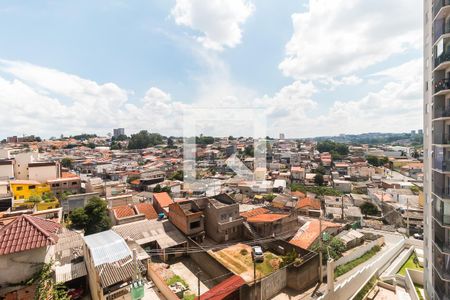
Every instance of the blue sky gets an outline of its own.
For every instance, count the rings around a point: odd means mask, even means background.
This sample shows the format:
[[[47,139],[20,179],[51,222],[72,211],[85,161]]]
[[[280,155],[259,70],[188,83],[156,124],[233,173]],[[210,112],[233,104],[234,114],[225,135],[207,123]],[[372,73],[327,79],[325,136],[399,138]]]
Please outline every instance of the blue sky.
[[[46,136],[95,131],[102,134],[122,125],[130,134],[142,128],[167,134],[182,134],[182,112],[193,107],[254,107],[263,108],[269,136],[284,132],[289,137],[297,137],[373,131],[406,131],[421,128],[421,0],[336,0],[331,3],[327,0],[279,1],[247,0],[106,1],[0,1],[0,110],[10,112],[1,116],[0,137],[25,133]],[[236,126],[204,133],[246,135],[241,126]]]

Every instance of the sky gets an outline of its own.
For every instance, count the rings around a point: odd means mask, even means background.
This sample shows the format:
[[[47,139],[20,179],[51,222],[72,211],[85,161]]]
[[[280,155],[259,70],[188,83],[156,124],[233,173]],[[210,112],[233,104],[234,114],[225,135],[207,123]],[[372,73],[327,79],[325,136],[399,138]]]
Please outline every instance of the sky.
[[[143,129],[167,135],[181,136],[194,127],[199,134],[246,136],[263,131],[273,137],[283,133],[289,138],[373,132],[408,132],[422,127],[422,0],[281,0],[275,1],[253,0],[52,0],[46,1],[2,0],[0,7],[0,138],[13,135],[37,135],[43,137],[89,133],[106,134],[118,127],[125,127],[127,135]]]

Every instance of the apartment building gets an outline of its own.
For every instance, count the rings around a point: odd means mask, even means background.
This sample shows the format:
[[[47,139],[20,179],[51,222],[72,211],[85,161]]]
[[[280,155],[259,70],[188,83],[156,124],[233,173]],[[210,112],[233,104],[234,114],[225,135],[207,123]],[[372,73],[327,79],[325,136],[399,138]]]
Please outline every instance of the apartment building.
[[[424,192],[425,196],[424,211],[424,224],[425,290],[430,299],[449,299],[450,291],[450,150],[450,18],[450,0],[424,0],[424,134]]]

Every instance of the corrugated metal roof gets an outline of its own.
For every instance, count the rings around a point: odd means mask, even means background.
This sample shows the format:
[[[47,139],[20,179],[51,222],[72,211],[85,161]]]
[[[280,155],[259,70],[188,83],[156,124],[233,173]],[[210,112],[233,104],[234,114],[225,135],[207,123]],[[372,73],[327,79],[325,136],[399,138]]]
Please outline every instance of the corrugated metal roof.
[[[112,263],[120,260],[128,256],[131,256],[132,254],[124,239],[112,230],[102,232],[83,237],[86,243],[91,252],[92,259],[95,267],[105,263]]]
[[[87,275],[87,271],[86,268],[85,263],[83,260],[82,262],[74,264],[67,264],[60,266],[55,266],[55,279],[57,283],[63,283],[83,276]]]

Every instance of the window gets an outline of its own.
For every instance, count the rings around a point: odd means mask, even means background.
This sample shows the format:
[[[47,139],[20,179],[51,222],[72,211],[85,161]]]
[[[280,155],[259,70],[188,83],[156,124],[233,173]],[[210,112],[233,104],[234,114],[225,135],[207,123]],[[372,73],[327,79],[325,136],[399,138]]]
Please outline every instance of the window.
[[[34,185],[30,185],[29,188],[31,190],[33,190],[37,187]]]
[[[22,191],[23,189],[24,188],[20,186],[15,189],[18,191]]]
[[[190,229],[192,229],[199,228],[201,224],[201,223],[200,221],[197,221],[190,223]]]
[[[72,182],[72,185],[77,185],[77,182]]]

